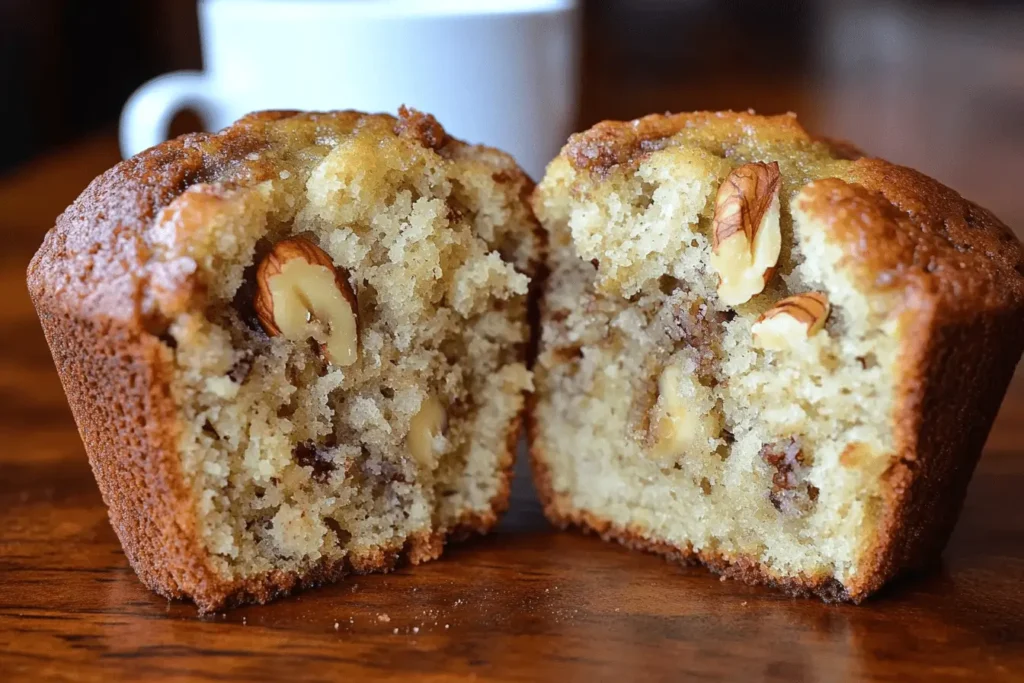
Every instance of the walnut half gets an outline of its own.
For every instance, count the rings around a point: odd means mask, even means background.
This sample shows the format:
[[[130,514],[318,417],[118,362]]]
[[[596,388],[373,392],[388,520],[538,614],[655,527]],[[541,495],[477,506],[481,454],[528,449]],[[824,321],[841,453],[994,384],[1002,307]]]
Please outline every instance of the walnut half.
[[[724,304],[734,306],[744,303],[763,290],[774,272],[781,249],[780,212],[780,173],[777,161],[769,164],[758,162],[738,166],[725,179],[718,189],[712,227],[712,252],[709,263],[719,276],[718,294]]]
[[[293,237],[277,242],[260,263],[256,274],[257,292],[254,305],[261,326],[271,336],[281,335],[290,340],[303,341],[311,338],[318,342],[326,360],[334,365],[345,366],[353,364],[358,358],[357,300],[346,270],[335,266],[328,254],[305,238]]]

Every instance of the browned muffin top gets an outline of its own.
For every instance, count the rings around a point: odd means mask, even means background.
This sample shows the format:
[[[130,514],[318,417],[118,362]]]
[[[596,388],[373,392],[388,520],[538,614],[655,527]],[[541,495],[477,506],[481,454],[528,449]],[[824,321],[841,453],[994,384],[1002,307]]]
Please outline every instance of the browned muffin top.
[[[993,307],[1024,302],[1024,249],[1012,231],[990,212],[921,173],[878,159],[865,157],[852,145],[810,135],[798,122],[795,115],[760,116],[750,112],[701,112],[648,116],[628,122],[605,121],[571,137],[553,166],[538,195],[553,197],[555,184],[567,184],[572,196],[599,199],[663,150],[692,149],[711,158],[724,159],[729,167],[756,161],[777,161],[782,168],[783,200],[828,231],[829,240],[843,245],[850,267],[859,268],[863,277],[878,290],[911,287],[940,295],[951,307]],[[709,167],[693,168],[694,177],[710,172]],[[551,198],[548,211],[559,202]]]
[[[493,168],[497,180],[532,188],[532,184],[510,156],[488,147],[470,145],[449,136],[433,116],[402,107],[398,118],[385,114],[365,114],[353,111],[326,112],[269,111],[250,114],[219,133],[196,133],[170,140],[122,162],[98,177],[58,219],[28,268],[29,286],[35,297],[58,291],[83,314],[97,312],[122,319],[137,318],[148,330],[159,326],[154,293],[174,286],[183,297],[181,273],[171,273],[152,248],[155,237],[149,233],[159,212],[189,188],[199,184],[215,184],[219,190],[247,187],[278,177],[283,168],[307,167],[345,139],[400,138],[451,159],[480,159]]]

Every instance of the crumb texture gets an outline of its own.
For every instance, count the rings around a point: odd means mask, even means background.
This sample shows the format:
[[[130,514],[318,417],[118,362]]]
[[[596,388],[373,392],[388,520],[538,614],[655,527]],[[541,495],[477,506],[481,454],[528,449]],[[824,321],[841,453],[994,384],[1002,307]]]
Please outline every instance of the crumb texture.
[[[80,318],[130,308],[168,371],[165,389],[173,404],[173,456],[187,503],[179,507],[204,554],[211,587],[156,586],[172,594],[184,589],[207,609],[224,603],[233,591],[263,600],[267,585],[323,581],[338,569],[388,569],[398,551],[411,548],[413,562],[437,556],[445,535],[464,527],[483,531],[493,524],[508,495],[511,447],[532,377],[525,364],[528,344],[527,292],[539,246],[535,219],[525,199],[533,185],[505,153],[452,140],[432,117],[404,109],[398,119],[386,115],[265,113],[248,117],[221,134],[186,137],[145,153],[99,179],[53,231],[29,273],[37,303],[61,286],[55,262],[81,260],[86,252],[135,264],[124,275],[102,262],[94,269],[112,276],[98,282],[99,296],[71,281],[61,291],[75,300]],[[89,212],[118,211],[117,192],[133,200],[128,230],[90,228]],[[126,276],[143,285],[129,303],[117,299]]]
[[[915,419],[901,399],[920,379],[914,360],[924,319],[965,308],[946,293],[971,291],[973,311],[1021,309],[1021,246],[998,220],[933,181],[808,136],[792,118],[725,113],[650,117],[629,123],[606,122],[571,138],[534,194],[534,208],[550,236],[550,275],[545,286],[531,447],[549,515],[561,522],[573,521],[719,565],[746,562],[768,580],[819,586],[838,582],[847,595],[862,595],[900,505],[892,482],[894,461],[914,450],[904,427]],[[724,296],[725,267],[744,260],[757,266],[754,294]],[[726,228],[725,211],[749,211],[752,225],[735,219]],[[719,256],[745,239],[732,262]],[[761,173],[760,182],[735,182],[745,174]],[[724,188],[752,196],[723,196]],[[775,267],[760,267],[763,252]]]

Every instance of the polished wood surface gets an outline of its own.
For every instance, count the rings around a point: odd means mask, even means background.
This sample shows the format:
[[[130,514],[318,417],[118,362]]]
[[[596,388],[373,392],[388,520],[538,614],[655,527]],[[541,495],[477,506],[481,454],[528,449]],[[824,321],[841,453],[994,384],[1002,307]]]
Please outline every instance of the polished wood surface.
[[[1011,388],[972,484],[963,514],[939,568],[901,581],[862,606],[826,605],[716,578],[701,568],[684,568],[576,533],[557,533],[543,520],[524,470],[516,481],[512,508],[497,534],[449,547],[441,561],[384,575],[358,577],[259,607],[247,607],[200,619],[192,605],[167,601],[149,592],[137,581],[111,529],[24,285],[24,267],[57,213],[99,172],[118,161],[113,136],[101,136],[39,161],[0,182],[0,284],[0,324],[4,337],[0,378],[0,680],[203,678],[213,680],[422,678],[430,680],[677,680],[686,676],[748,680],[1024,680],[1024,383],[1018,379]],[[1003,217],[1022,224],[1020,215]]]

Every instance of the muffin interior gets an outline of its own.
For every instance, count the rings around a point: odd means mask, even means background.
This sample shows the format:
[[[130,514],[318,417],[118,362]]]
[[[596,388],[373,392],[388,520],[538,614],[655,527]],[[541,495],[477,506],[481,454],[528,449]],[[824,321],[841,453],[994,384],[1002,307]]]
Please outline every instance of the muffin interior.
[[[550,166],[534,206],[551,237],[551,274],[544,293],[541,350],[536,369],[538,441],[534,445],[561,514],[607,521],[624,530],[711,557],[753,560],[781,575],[834,576],[840,580],[855,573],[883,507],[881,480],[894,448],[891,420],[899,330],[893,301],[858,285],[858,276],[845,267],[844,253],[828,230],[791,201],[807,183],[821,178],[843,177],[849,162],[834,158],[826,146],[812,143],[802,148],[694,129],[651,142],[637,159],[601,166],[598,154],[574,155],[574,143]],[[737,306],[725,303],[719,293],[720,274],[712,265],[717,191],[733,170],[754,162],[778,162],[781,247],[776,268],[763,290]],[[788,348],[766,350],[751,333],[760,317],[789,296],[813,292],[825,295],[832,309],[821,331],[796,336]]]
[[[147,238],[169,287],[153,296],[171,322],[163,336],[166,357],[173,363],[172,393],[181,410],[179,445],[184,475],[193,492],[200,535],[216,570],[225,577],[244,578],[276,570],[302,571],[320,563],[345,562],[356,570],[378,568],[411,538],[494,521],[493,503],[503,495],[512,439],[531,377],[523,361],[529,336],[525,301],[533,249],[533,218],[521,198],[526,180],[508,157],[491,150],[444,143],[441,128],[409,132],[373,117],[348,126],[311,130],[299,141],[294,130],[284,130],[217,178],[191,186],[160,213]],[[256,302],[262,285],[259,265],[295,239],[330,260],[338,277],[352,288],[357,333],[355,361],[342,363],[326,352],[329,329],[303,290],[295,301],[310,308],[310,334],[276,334]],[[280,298],[269,318],[285,316]]]

